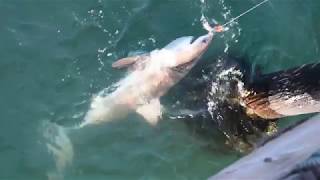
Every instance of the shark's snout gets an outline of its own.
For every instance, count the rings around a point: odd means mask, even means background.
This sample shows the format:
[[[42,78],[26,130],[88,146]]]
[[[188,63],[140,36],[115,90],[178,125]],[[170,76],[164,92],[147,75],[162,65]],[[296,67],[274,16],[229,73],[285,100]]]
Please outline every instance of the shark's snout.
[[[212,35],[211,33],[206,35],[203,37],[202,43],[206,43],[206,44],[210,43],[213,37],[213,33]]]
[[[211,43],[213,36],[213,34],[212,33],[208,33],[208,34],[201,36],[192,43],[192,44],[201,45],[209,45]]]
[[[176,57],[176,66],[173,68],[181,72],[185,71],[185,72],[189,71],[196,63],[198,59],[199,60],[202,55],[208,48],[212,40],[213,36],[214,35],[210,33],[199,37],[192,42],[191,43],[184,51],[179,51]]]

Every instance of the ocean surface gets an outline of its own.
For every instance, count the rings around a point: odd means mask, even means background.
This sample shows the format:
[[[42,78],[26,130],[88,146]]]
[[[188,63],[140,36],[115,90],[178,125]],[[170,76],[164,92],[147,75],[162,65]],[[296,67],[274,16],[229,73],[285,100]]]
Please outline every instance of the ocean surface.
[[[200,138],[189,131],[183,122],[165,120],[156,127],[151,127],[138,116],[132,115],[127,118],[84,130],[69,130],[74,126],[81,123],[85,114],[88,110],[92,99],[97,93],[110,86],[125,76],[125,72],[111,68],[111,63],[120,58],[136,52],[143,52],[163,47],[175,38],[188,35],[198,36],[207,33],[202,27],[200,19],[203,14],[208,20],[223,24],[261,1],[254,0],[97,0],[0,0],[0,93],[1,98],[0,109],[1,115],[0,138],[0,180],[23,180],[64,179],[68,180],[137,179],[143,180],[156,179],[205,179],[227,165],[238,159],[241,155],[225,146],[223,136],[218,135],[209,140]],[[217,34],[205,56],[225,54],[237,57],[245,57],[247,63],[253,67],[260,66],[265,73],[292,67],[311,62],[319,61],[320,25],[320,0],[271,0],[270,1],[231,24],[227,32]],[[294,118],[287,118],[288,123]]]

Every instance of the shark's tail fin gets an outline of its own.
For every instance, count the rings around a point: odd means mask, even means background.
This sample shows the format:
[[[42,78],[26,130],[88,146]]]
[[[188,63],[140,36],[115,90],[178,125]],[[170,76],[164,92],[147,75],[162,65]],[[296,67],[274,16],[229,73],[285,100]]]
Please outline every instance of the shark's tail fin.
[[[57,124],[50,122],[46,122],[42,124],[42,128],[41,129],[43,137],[44,138],[46,147],[49,153],[52,155],[55,162],[55,169],[50,170],[47,174],[49,180],[59,180],[63,179],[66,168],[71,165],[71,164],[73,160],[74,152],[72,143],[67,134],[68,134],[68,129],[61,126]]]

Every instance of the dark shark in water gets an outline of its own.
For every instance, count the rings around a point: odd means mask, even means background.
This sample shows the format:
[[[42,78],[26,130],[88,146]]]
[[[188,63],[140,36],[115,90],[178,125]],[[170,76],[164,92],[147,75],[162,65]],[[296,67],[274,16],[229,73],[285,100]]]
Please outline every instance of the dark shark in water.
[[[190,128],[201,136],[211,136],[213,139],[217,134],[217,130],[226,137],[226,143],[230,146],[242,152],[246,152],[252,149],[260,138],[275,133],[277,129],[275,121],[266,121],[262,118],[255,116],[250,116],[246,113],[246,109],[239,102],[240,92],[242,92],[245,84],[250,82],[254,73],[242,60],[233,58],[227,56],[223,56],[216,58],[208,58],[201,61],[207,64],[196,67],[180,84],[170,91],[168,96],[166,96],[166,102],[173,104],[172,111],[167,114],[171,119],[179,119],[185,121]],[[184,92],[182,95],[175,92]]]
[[[304,65],[295,68],[262,75],[255,72],[258,70],[252,70],[243,60],[231,58],[227,56],[223,56],[216,59],[210,58],[205,61],[211,64],[200,67],[200,70],[192,72],[185,80],[181,82],[180,87],[186,93],[182,95],[174,94],[178,98],[173,99],[175,109],[175,113],[171,113],[171,118],[184,120],[190,125],[201,133],[219,130],[226,136],[228,144],[241,151],[247,151],[253,149],[262,138],[274,134],[277,130],[277,120],[283,117],[309,113],[320,112],[320,103],[319,99],[320,95],[320,63]]]
[[[247,109],[248,114],[258,116],[267,119],[274,119],[289,116],[319,112],[320,112],[320,63],[312,63],[289,69],[259,76],[253,82],[246,85],[246,92],[242,94],[241,101],[242,105]]]

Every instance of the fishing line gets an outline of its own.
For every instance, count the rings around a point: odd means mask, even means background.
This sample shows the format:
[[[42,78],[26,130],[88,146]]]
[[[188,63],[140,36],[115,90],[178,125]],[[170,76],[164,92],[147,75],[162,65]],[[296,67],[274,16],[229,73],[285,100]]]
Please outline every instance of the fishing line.
[[[224,27],[230,24],[241,17],[249,13],[260,6],[269,1],[271,0],[265,0],[261,2],[255,5],[249,9],[237,16],[233,18],[229,21],[222,25],[217,25],[212,28],[209,24],[208,22],[203,19],[200,20],[203,22],[203,27],[211,33],[222,32],[227,30],[228,29]]]
[[[261,2],[251,8],[237,16],[238,17],[233,18],[228,22],[222,25],[223,26],[225,26],[233,22],[238,19],[244,15],[245,15],[255,9],[267,2],[270,0],[265,0]]]

